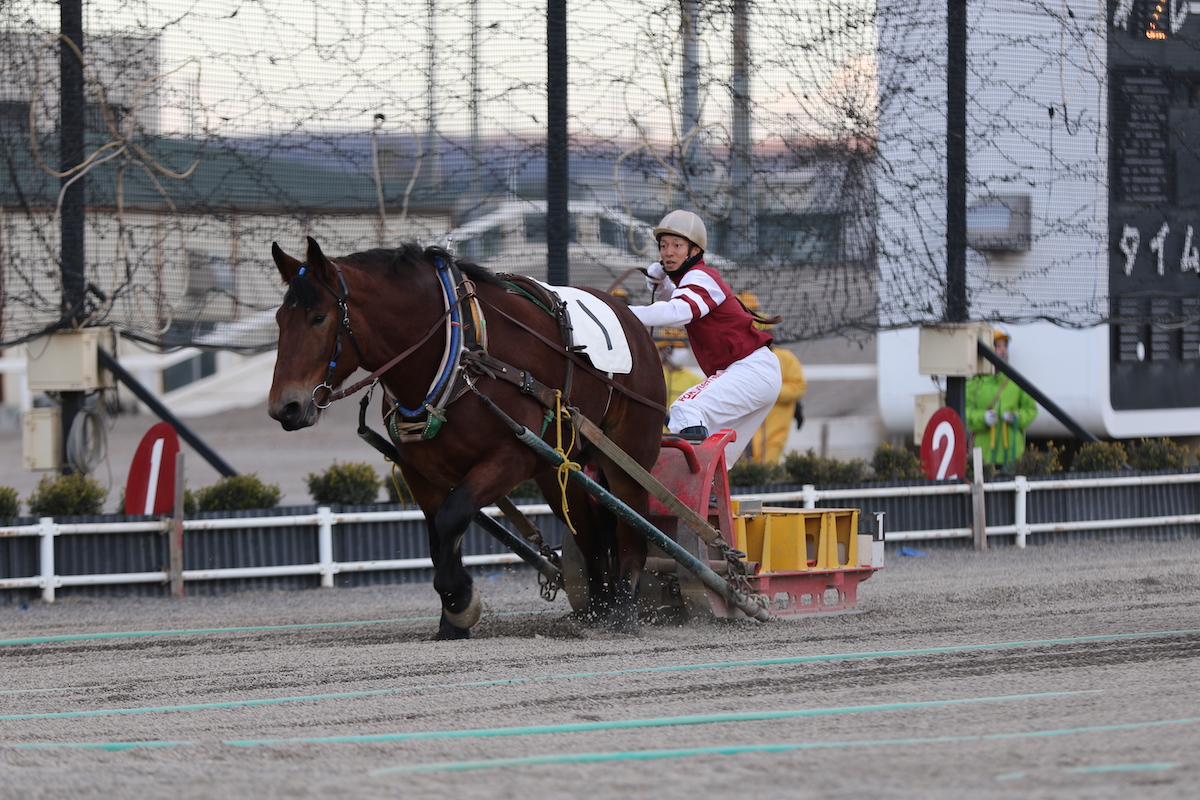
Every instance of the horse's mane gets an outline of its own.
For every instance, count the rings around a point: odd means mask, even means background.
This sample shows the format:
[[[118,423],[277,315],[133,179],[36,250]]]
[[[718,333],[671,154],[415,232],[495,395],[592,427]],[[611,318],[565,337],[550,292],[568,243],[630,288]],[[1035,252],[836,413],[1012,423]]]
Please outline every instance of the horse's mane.
[[[505,285],[494,273],[482,266],[470,261],[458,259],[445,249],[434,246],[424,247],[414,242],[406,242],[395,248],[376,248],[351,254],[337,259],[355,268],[370,271],[387,270],[391,275],[402,276],[409,269],[419,264],[433,264],[436,260],[453,261],[465,276],[475,282],[500,286]],[[308,275],[297,275],[290,279],[284,301],[307,309],[312,307],[318,300],[318,288]]]
[[[477,283],[486,283],[499,286],[504,284],[489,270],[473,262],[456,257],[444,248],[433,246],[424,247],[414,242],[406,242],[395,248],[376,248],[347,256],[342,260],[361,268],[370,269],[387,268],[392,274],[399,275],[412,266],[422,264],[432,264],[437,260],[455,263],[466,276]]]

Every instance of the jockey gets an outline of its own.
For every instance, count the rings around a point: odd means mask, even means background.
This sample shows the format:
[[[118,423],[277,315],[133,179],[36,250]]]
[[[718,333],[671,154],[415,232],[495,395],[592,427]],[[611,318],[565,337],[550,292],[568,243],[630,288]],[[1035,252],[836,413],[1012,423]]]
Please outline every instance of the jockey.
[[[725,448],[726,464],[733,464],[763,422],[779,395],[782,381],[779,361],[769,347],[774,337],[755,326],[755,316],[745,308],[716,269],[705,264],[703,259],[707,241],[706,229],[699,216],[690,211],[676,210],[667,214],[653,232],[658,243],[660,260],[645,270],[652,303],[629,307],[646,327],[667,326],[684,327],[693,353],[706,378],[670,404],[668,430],[692,441],[701,441],[718,428],[733,428],[737,437]]]

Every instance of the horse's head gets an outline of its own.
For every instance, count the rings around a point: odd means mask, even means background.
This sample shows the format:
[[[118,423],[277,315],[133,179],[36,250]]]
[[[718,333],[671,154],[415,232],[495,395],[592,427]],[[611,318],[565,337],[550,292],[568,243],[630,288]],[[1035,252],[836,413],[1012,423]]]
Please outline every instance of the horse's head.
[[[288,289],[276,314],[279,333],[277,357],[267,411],[288,431],[315,425],[321,408],[317,403],[323,403],[336,386],[358,367],[357,343],[351,343],[352,333],[343,326],[344,312],[339,303],[347,293],[341,271],[331,260],[325,257],[316,241],[309,236],[306,263],[287,255],[276,243],[272,243],[272,256]]]

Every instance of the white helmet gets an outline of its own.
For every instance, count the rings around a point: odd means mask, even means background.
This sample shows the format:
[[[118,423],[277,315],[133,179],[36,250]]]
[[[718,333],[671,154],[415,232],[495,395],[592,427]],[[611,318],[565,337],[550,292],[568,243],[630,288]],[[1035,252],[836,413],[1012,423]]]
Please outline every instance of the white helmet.
[[[653,231],[653,235],[657,241],[663,234],[672,234],[680,236],[690,241],[702,250],[706,250],[707,238],[705,225],[699,216],[693,212],[682,210],[674,210],[666,215]]]

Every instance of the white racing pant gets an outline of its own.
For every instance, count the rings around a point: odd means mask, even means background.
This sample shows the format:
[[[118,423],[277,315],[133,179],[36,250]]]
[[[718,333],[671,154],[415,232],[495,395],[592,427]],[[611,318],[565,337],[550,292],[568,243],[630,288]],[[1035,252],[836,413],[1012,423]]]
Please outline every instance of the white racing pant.
[[[779,360],[769,348],[764,346],[722,371],[716,373],[682,394],[669,408],[668,430],[675,434],[688,427],[703,426],[712,434],[723,428],[733,428],[737,437],[725,447],[726,464],[731,467],[763,422],[780,394],[782,382]]]

